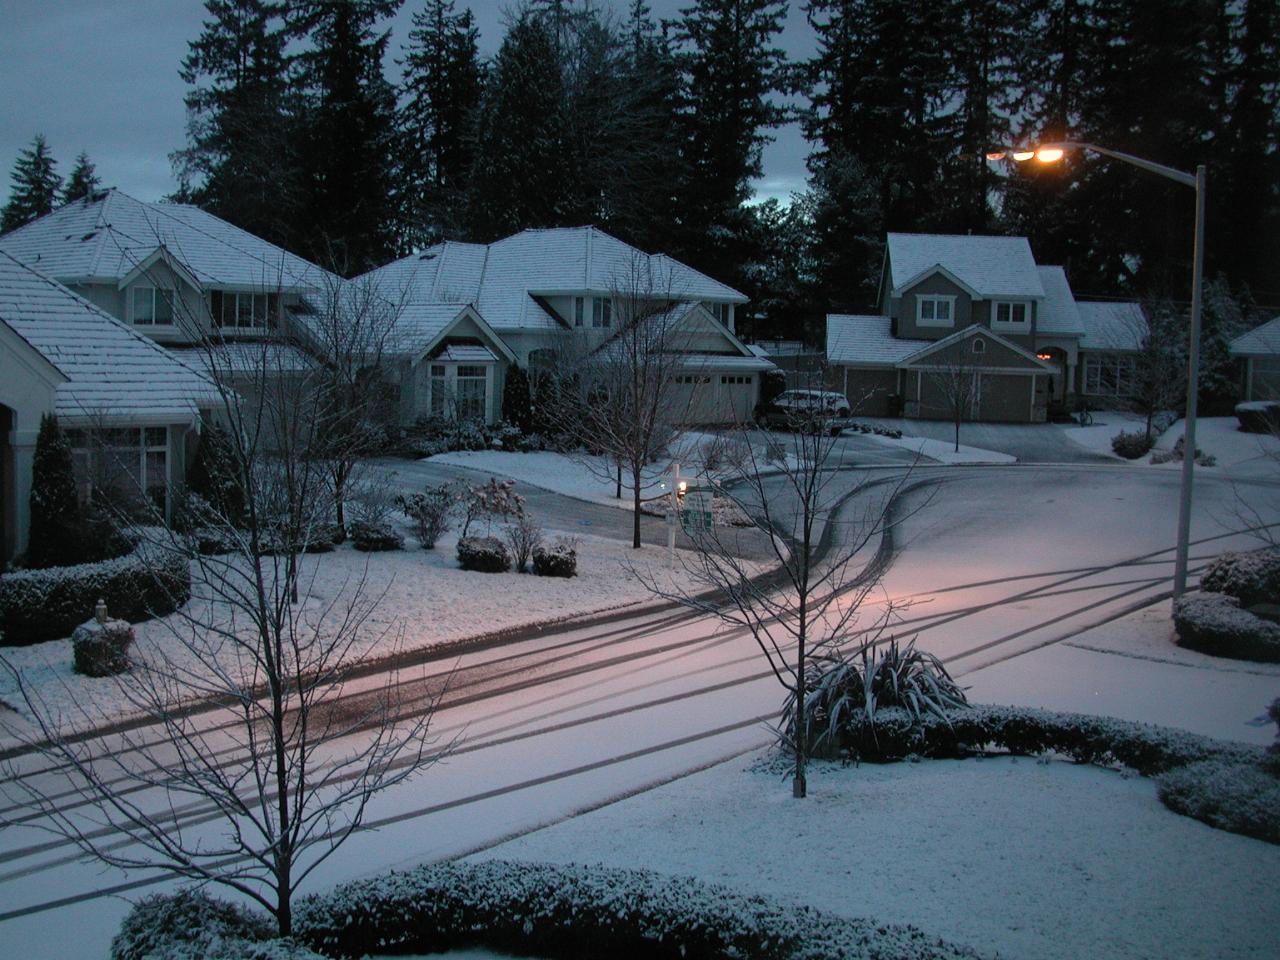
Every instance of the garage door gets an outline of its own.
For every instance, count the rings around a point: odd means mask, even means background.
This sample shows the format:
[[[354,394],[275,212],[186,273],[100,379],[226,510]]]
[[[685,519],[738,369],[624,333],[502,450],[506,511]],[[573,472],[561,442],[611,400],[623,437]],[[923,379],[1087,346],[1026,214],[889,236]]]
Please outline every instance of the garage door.
[[[1024,376],[983,373],[980,378],[979,419],[985,421],[1003,421],[1028,422],[1031,418],[1031,401],[1032,377]]]
[[[719,392],[716,408],[716,422],[727,424],[746,423],[752,415],[755,402],[755,377],[749,374],[719,375]]]

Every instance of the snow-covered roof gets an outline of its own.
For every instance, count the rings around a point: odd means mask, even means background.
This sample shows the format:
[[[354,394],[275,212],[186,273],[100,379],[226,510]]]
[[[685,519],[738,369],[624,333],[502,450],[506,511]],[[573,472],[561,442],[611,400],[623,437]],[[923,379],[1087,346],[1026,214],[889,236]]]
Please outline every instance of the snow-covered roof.
[[[1075,299],[1067,279],[1064,268],[1060,266],[1039,266],[1037,269],[1046,298],[1039,306],[1036,325],[1038,334],[1082,335],[1084,330]]]
[[[1045,293],[1027,238],[1021,237],[888,233],[887,250],[890,288],[897,290],[909,285],[937,268],[941,268],[975,291],[979,297],[1006,296],[1037,298],[1044,297]]]
[[[0,250],[0,318],[68,379],[55,390],[55,414],[64,419],[102,418],[110,420],[184,421],[195,417],[199,407],[212,405],[219,397],[209,381],[148,338],[137,333],[55,281]]]
[[[1238,356],[1272,356],[1280,354],[1280,316],[1232,340],[1229,346],[1229,353]]]
[[[190,367],[217,376],[251,375],[257,371],[269,374],[302,372],[316,368],[317,359],[296,346],[272,341],[240,341],[196,347],[170,347],[170,352]]]
[[[1101,351],[1138,351],[1149,328],[1140,304],[1133,302],[1091,302],[1083,301],[1076,304],[1084,332],[1079,344],[1080,350]]]
[[[162,249],[205,288],[319,290],[336,278],[319,267],[192,205],[143,202],[112,188],[72,202],[0,238],[0,250],[62,282],[121,281]]]
[[[877,315],[850,315],[828,314],[827,322],[826,355],[830,364],[893,366],[933,341],[901,338],[892,336],[890,318]]]
[[[458,344],[448,344],[445,348],[435,359],[448,362],[463,363],[481,363],[496,362],[498,357],[485,346]]]
[[[586,294],[607,295],[619,291],[637,291],[668,299],[746,303],[745,295],[665,255],[645,253],[594,227],[529,229],[487,245],[445,242],[375,270],[364,276],[376,280],[389,298],[401,297],[410,304],[470,303],[494,329],[559,329],[561,324],[532,298],[541,295]]]
[[[395,327],[387,347],[391,352],[417,354],[433,341],[469,307],[466,303],[435,303],[407,302],[396,312]]]

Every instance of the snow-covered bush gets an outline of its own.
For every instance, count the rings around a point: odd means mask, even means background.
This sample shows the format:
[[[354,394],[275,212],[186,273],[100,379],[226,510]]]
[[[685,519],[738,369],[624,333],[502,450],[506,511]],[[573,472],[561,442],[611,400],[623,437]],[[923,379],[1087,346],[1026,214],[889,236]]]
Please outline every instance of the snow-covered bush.
[[[1280,428],[1280,401],[1251,401],[1237,404],[1233,410],[1239,422],[1241,431],[1257,433],[1271,433]]]
[[[553,577],[570,578],[576,575],[576,542],[566,538],[559,538],[549,547],[538,546],[532,552],[533,571],[535,575]]]
[[[211,897],[202,890],[185,890],[173,895],[158,895],[147,897],[134,906],[111,943],[111,960],[205,960],[212,957],[221,960],[323,960],[320,956],[301,944],[274,938],[274,926],[265,917],[236,905]]]
[[[348,534],[356,550],[366,552],[389,551],[402,549],[404,544],[403,537],[393,529],[389,522],[359,519],[348,524]]]
[[[1268,662],[1280,661],[1280,625],[1261,618],[1242,608],[1237,598],[1223,593],[1195,592],[1180,596],[1174,603],[1173,618],[1179,645],[1217,656]]]
[[[1182,460],[1185,447],[1185,439],[1180,437],[1171,451],[1156,451],[1152,453],[1150,460],[1151,464],[1162,464]],[[1205,453],[1197,447],[1195,454],[1195,461],[1197,465],[1204,467],[1212,467],[1216,465],[1216,457]]]
[[[0,576],[0,627],[7,645],[26,645],[67,636],[93,612],[100,598],[113,614],[134,623],[173,612],[190,598],[191,576],[186,557],[141,541],[129,554],[111,560],[42,570],[18,571]]]
[[[423,492],[396,497],[396,504],[413,522],[414,532],[424,549],[433,549],[438,538],[449,530],[453,513],[457,506],[459,492],[457,483],[444,483],[428,488]]]
[[[1171,770],[1158,778],[1158,796],[1169,808],[1220,829],[1253,837],[1280,845],[1280,778],[1262,765],[1207,760]]]
[[[238,526],[244,517],[245,497],[242,481],[237,474],[235,453],[225,430],[216,424],[210,424],[203,430],[191,468],[187,471],[187,486],[191,495],[200,497],[207,507],[225,521]]]
[[[77,627],[72,633],[73,666],[76,673],[91,677],[105,677],[125,672],[130,666],[128,652],[134,641],[134,631],[127,621],[112,618],[100,622],[96,617]]]
[[[1226,552],[1212,561],[1201,578],[1201,589],[1208,592],[1227,594],[1236,598],[1246,607],[1261,603],[1280,603],[1280,551],[1272,548],[1242,553]]]
[[[1143,431],[1136,431],[1132,432],[1120,432],[1113,437],[1111,443],[1113,451],[1119,456],[1132,460],[1140,458],[1150,451],[1154,443],[1154,438]]]
[[[486,538],[492,531],[492,524],[496,521],[518,520],[523,514],[524,497],[514,492],[515,481],[510,479],[501,481],[491,477],[485,484],[469,485],[460,496],[464,518],[460,536],[465,539],[469,537],[471,525],[483,519],[486,527]]]
[[[499,573],[508,571],[511,567],[511,558],[504,544],[495,537],[464,537],[457,542],[457,557],[460,567],[465,570]]]
[[[543,534],[541,525],[530,516],[522,514],[504,529],[504,536],[509,547],[515,569],[520,573],[526,573],[532,553],[542,545]]]
[[[356,957],[368,954],[437,952],[472,944],[520,955],[552,958],[641,957],[665,960],[712,958],[815,960],[820,958],[922,960],[979,956],[968,948],[950,944],[913,927],[878,923],[869,919],[848,919],[762,897],[742,894],[688,878],[664,876],[650,871],[494,861],[473,864],[441,863],[340,886],[330,894],[303,899],[294,913],[296,937],[326,955]]]

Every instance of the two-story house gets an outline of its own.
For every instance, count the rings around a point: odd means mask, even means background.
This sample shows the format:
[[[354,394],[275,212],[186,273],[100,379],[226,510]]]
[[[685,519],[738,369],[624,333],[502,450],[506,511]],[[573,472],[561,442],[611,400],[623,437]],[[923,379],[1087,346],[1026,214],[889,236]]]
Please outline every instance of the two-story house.
[[[594,227],[529,229],[489,244],[445,242],[365,274],[358,282],[374,284],[386,301],[397,304],[397,334],[392,340],[398,359],[402,421],[425,416],[500,419],[505,372],[512,364],[534,371],[590,355],[636,317],[667,312],[680,333],[669,341],[679,346],[683,371],[678,377],[673,405],[690,422],[738,422],[748,419],[759,395],[760,374],[773,365],[751,351],[735,336],[735,313],[748,299],[741,293],[667,256],[643,252]]]
[[[1146,333],[1146,322],[1137,303],[1077,303],[1062,267],[1037,265],[1026,238],[892,233],[888,237],[878,300],[879,314],[827,316],[827,360],[853,409],[866,415],[950,418],[960,397],[966,408],[961,415],[974,420],[1044,422],[1051,402],[1067,402],[1079,395],[1124,396],[1131,380],[1133,357]],[[963,378],[965,390],[953,388]]]

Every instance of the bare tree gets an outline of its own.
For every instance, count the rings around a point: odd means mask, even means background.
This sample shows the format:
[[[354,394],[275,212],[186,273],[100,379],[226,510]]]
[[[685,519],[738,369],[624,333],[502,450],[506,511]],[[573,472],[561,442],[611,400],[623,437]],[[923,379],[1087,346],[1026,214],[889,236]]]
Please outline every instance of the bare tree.
[[[961,340],[940,355],[929,358],[929,366],[917,369],[917,375],[924,377],[927,393],[932,395],[921,406],[931,406],[954,424],[954,451],[959,452],[961,424],[964,420],[974,418],[980,393],[980,374],[976,368],[982,364],[982,354],[973,354],[971,344]]]
[[[747,630],[763,652],[775,677],[788,693],[787,706],[794,709],[792,729],[802,733],[787,740],[780,725],[779,736],[794,754],[793,796],[805,797],[808,742],[805,705],[811,679],[807,672],[815,660],[837,655],[862,634],[875,635],[896,616],[894,605],[887,602],[871,626],[853,630],[865,602],[878,587],[885,553],[871,547],[892,531],[894,500],[903,490],[910,471],[881,484],[849,469],[841,440],[830,431],[821,411],[816,410],[783,440],[775,437],[763,451],[746,433],[725,449],[734,453],[723,469],[719,493],[732,499],[768,543],[777,571],[773,577],[761,577],[756,563],[740,558],[736,533],[726,534],[720,526],[688,528],[695,550],[682,556],[681,570],[669,579],[641,572],[642,581],[655,594]]]
[[[21,758],[9,761],[3,790],[37,809],[41,825],[104,863],[123,868],[162,870],[235,889],[272,913],[282,936],[291,933],[293,896],[309,875],[359,828],[371,798],[425,768],[441,755],[427,735],[434,702],[408,703],[395,673],[356,687],[354,673],[375,643],[388,638],[369,622],[380,596],[368,584],[367,567],[322,602],[313,587],[320,560],[306,555],[330,545],[334,500],[330,462],[312,455],[343,413],[330,370],[318,362],[302,362],[281,342],[241,344],[233,351],[210,334],[200,344],[230,448],[228,469],[243,495],[237,515],[195,497],[177,506],[184,534],[162,526],[164,513],[154,512],[146,546],[193,569],[192,599],[160,622],[169,636],[135,657],[131,670],[114,678],[120,696],[146,725],[108,731],[112,718],[82,706],[73,718],[54,716],[18,671],[6,662],[38,729],[25,746],[48,760],[52,772],[34,777],[21,770]]]

